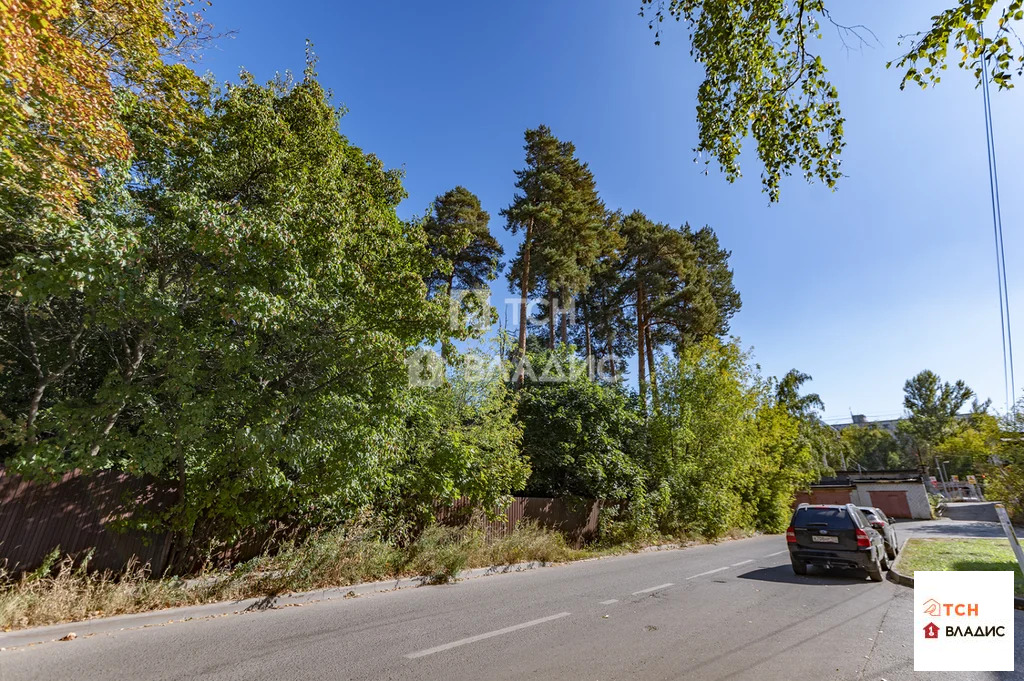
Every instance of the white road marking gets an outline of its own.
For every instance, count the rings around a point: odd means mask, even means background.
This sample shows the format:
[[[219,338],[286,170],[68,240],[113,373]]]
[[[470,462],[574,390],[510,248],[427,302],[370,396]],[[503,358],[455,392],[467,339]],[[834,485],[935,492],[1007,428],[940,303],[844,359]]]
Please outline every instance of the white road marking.
[[[673,583],[667,583],[637,591],[632,593],[631,595],[638,595],[655,591],[661,589],[669,587],[673,585]]]
[[[747,564],[754,562],[753,558],[736,563],[732,564],[731,567],[735,567]]]
[[[788,548],[787,550],[779,551],[774,553],[768,554],[764,557],[772,557],[776,556],[781,555],[788,552]]]
[[[497,630],[462,639],[435,647],[405,655],[406,658],[413,659],[448,650],[457,647],[515,631],[544,623],[565,617],[571,614],[567,612],[563,612],[557,614],[537,619],[527,622]]]
[[[616,599],[611,599],[600,602],[601,605],[608,605],[613,604],[618,602],[618,600]]]
[[[711,570],[691,576],[686,578],[688,580],[708,575],[712,574],[729,569],[727,565],[726,567],[722,567]]]

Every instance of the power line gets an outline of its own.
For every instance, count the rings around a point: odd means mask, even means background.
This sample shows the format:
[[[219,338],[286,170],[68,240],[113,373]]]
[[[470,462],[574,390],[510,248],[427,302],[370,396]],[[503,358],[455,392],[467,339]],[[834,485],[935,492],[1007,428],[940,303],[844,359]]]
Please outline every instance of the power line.
[[[1008,414],[1014,406],[1016,400],[1009,299],[1006,275],[1005,258],[997,166],[988,71],[987,57],[983,51],[981,57],[983,102],[985,119],[986,141],[989,169],[990,192],[992,209],[994,238],[996,250],[997,280],[999,293],[1001,335],[1004,370],[1004,391],[1006,395],[1006,408]],[[983,25],[979,22],[979,34],[984,42]]]

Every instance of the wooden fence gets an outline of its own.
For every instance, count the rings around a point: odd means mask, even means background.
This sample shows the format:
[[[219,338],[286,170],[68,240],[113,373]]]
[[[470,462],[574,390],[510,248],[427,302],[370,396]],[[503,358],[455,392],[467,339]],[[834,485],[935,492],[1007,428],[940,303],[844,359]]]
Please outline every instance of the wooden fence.
[[[533,521],[543,527],[562,532],[570,544],[577,548],[597,537],[600,502],[592,500],[570,500],[558,498],[524,497],[516,496],[506,508],[493,509],[494,519],[480,518],[478,512],[477,519],[483,526],[489,538],[509,536],[521,521]],[[436,506],[435,512],[438,522],[445,525],[458,525],[470,522],[475,509],[465,499],[448,506]]]
[[[59,547],[61,554],[80,558],[92,549],[91,569],[121,571],[133,557],[141,564],[149,564],[154,574],[161,573],[172,557],[172,537],[167,533],[146,533],[135,530],[118,531],[118,524],[139,512],[156,513],[174,503],[175,492],[149,481],[112,471],[104,471],[87,475],[68,473],[56,482],[42,483],[29,481],[0,469],[0,563],[10,572],[29,571],[41,565],[48,554]],[[494,509],[497,519],[483,520],[488,537],[504,536],[512,532],[521,520],[535,521],[543,527],[561,531],[572,545],[577,547],[597,537],[599,502],[515,496],[506,509]],[[449,525],[463,524],[474,517],[473,508],[464,499],[449,506],[437,506],[436,513],[439,522]],[[267,543],[261,535],[221,553],[221,562],[244,560],[258,554]]]
[[[114,530],[118,523],[141,511],[156,512],[174,502],[174,493],[143,479],[113,471],[103,471],[88,475],[67,472],[60,480],[50,483],[33,482],[0,470],[0,566],[6,561],[6,569],[15,572],[31,570],[42,564],[47,555],[59,546],[61,553],[79,557],[92,550],[90,568],[122,570],[133,556],[143,564],[149,563],[154,572],[163,571],[171,546],[170,535],[135,531],[119,532]]]

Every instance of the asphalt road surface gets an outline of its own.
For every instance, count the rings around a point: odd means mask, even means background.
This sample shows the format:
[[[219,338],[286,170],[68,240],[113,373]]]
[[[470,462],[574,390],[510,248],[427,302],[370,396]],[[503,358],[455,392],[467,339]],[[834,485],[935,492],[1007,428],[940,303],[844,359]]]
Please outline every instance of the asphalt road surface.
[[[52,642],[0,652],[0,681],[71,679],[78,681],[117,679],[442,679],[449,681],[492,679],[671,679],[789,681],[939,679],[965,681],[1024,678],[1022,673],[913,673],[912,668],[912,590],[888,582],[871,584],[862,574],[814,571],[807,577],[793,576],[783,536],[753,538],[681,550],[627,556],[348,599],[94,635],[66,642]],[[1017,664],[1024,664],[1024,613],[1016,612]]]

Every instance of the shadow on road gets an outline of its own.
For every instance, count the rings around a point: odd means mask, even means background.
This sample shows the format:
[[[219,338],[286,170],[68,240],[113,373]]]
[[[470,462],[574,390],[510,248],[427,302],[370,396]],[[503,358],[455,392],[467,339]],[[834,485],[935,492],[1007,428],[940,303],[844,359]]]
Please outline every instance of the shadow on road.
[[[789,565],[769,568],[760,568],[737,576],[741,579],[793,584],[824,586],[848,586],[852,584],[872,584],[867,580],[865,571],[836,569],[828,570],[814,566],[810,567],[807,576],[797,576]]]

